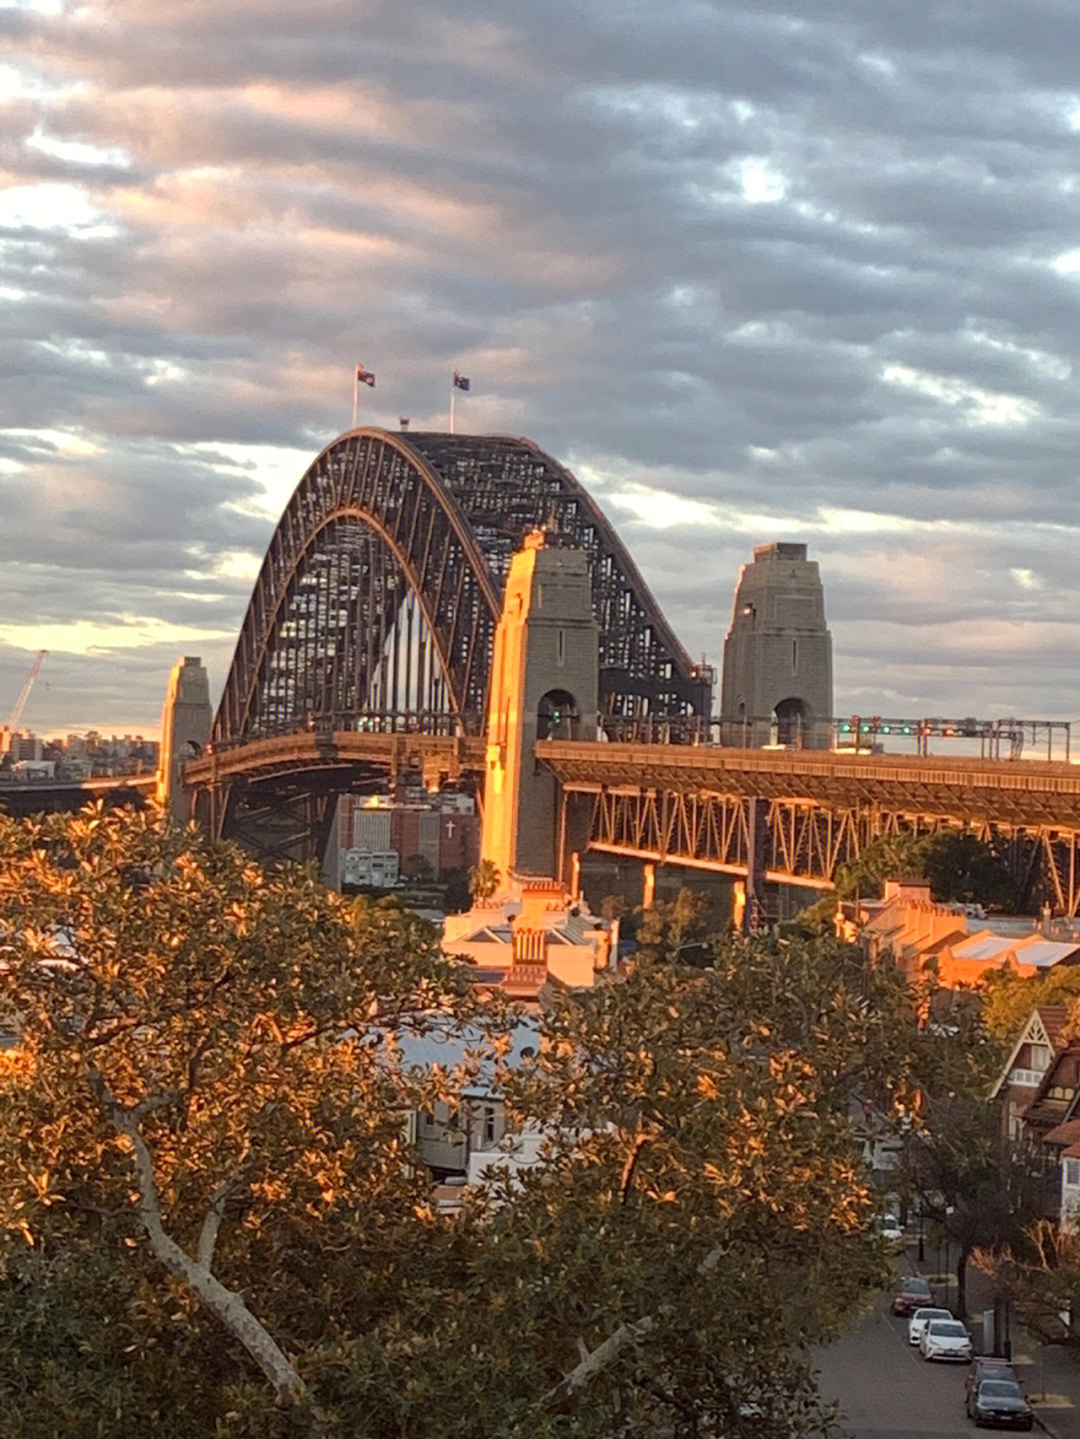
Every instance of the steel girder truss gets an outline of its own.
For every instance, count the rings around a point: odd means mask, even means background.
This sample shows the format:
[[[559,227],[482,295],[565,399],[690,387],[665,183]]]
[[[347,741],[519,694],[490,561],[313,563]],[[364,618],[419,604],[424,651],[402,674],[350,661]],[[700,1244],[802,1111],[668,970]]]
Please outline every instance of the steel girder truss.
[[[221,744],[325,722],[344,729],[372,714],[406,714],[434,724],[453,714],[462,732],[476,734],[482,729],[492,643],[509,559],[528,531],[546,526],[585,549],[590,556],[593,600],[601,637],[601,692],[604,709],[613,715],[708,715],[710,689],[678,642],[610,524],[574,477],[526,440],[357,430],[340,437],[321,453],[298,484],[271,539],[243,624],[215,723],[214,740]]]
[[[952,829],[965,829],[1005,854],[1019,893],[1028,903],[1048,902],[1056,912],[1075,917],[1080,909],[1080,832],[1043,825],[972,823],[944,815],[906,814],[857,805],[842,810],[797,800],[756,801],[746,796],[649,790],[624,791],[603,789],[594,793],[589,849],[652,861],[745,876],[749,867],[751,805],[761,804],[766,816],[763,875],[767,881],[817,889],[832,888],[839,865],[857,859],[866,845],[884,835],[907,833],[926,834]]]
[[[745,750],[706,746],[546,741],[536,745],[537,759],[553,771],[565,794],[592,796],[590,847],[641,858],[743,874],[748,872],[752,806],[766,831],[761,858],[764,879],[822,889],[832,884],[839,864],[858,858],[866,844],[882,835],[964,829],[993,845],[1011,869],[1019,897],[1074,916],[1080,907],[1080,772],[1075,765],[1041,761],[949,760],[886,754],[866,756],[825,752]]]

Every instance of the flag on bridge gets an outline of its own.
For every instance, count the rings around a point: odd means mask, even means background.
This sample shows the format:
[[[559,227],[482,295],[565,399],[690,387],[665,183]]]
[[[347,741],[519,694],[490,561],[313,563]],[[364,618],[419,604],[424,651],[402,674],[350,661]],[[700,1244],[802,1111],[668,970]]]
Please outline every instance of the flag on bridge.
[[[453,373],[453,386],[458,389],[466,392],[470,391],[470,379],[456,370]]]
[[[358,364],[356,370],[356,379],[357,383],[365,384],[372,388],[375,388],[375,377],[374,373],[366,369],[362,364]]]

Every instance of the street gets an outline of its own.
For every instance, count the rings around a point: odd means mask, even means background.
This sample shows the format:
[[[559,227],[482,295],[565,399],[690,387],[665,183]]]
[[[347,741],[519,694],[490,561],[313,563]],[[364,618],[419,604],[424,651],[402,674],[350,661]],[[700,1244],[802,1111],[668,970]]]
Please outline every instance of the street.
[[[840,1403],[843,1430],[857,1439],[904,1439],[913,1435],[938,1435],[953,1439],[972,1439],[975,1427],[965,1418],[963,1392],[967,1364],[928,1363],[906,1342],[907,1320],[892,1317],[881,1304],[836,1344],[816,1355],[823,1399]]]

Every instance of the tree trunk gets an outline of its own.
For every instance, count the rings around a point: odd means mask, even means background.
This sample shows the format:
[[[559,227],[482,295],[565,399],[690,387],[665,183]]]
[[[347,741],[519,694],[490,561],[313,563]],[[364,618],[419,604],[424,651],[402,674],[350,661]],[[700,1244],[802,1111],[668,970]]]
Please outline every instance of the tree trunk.
[[[966,1320],[966,1272],[970,1251],[969,1247],[961,1247],[957,1263],[957,1319]]]
[[[165,1230],[162,1221],[150,1152],[140,1128],[137,1111],[127,1111],[108,1096],[105,1103],[116,1128],[131,1140],[139,1189],[138,1211],[152,1250],[159,1260],[192,1289],[254,1360],[274,1389],[278,1402],[285,1405],[304,1406],[309,1399],[301,1377],[269,1333],[249,1309],[238,1294],[228,1289],[211,1273],[208,1265],[191,1258]],[[98,1075],[99,1087],[107,1094]]]

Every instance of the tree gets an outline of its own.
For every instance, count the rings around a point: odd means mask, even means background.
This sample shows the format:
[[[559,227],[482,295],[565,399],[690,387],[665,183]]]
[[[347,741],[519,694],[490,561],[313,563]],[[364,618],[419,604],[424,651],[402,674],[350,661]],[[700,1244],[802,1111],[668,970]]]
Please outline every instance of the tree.
[[[501,880],[501,875],[496,865],[489,859],[482,859],[477,865],[470,868],[469,873],[470,890],[474,904],[482,905],[492,898],[498,891]]]
[[[811,1425],[805,1346],[829,1338],[865,1291],[883,1277],[882,1257],[866,1226],[876,1201],[860,1168],[852,1121],[852,1095],[873,1093],[895,1114],[926,1078],[917,1025],[902,980],[892,972],[868,970],[856,952],[830,941],[815,944],[714,939],[711,965],[640,964],[624,983],[576,997],[556,998],[540,1066],[503,1078],[518,1112],[541,1117],[556,1139],[548,1165],[527,1178],[491,1219],[497,1242],[486,1251],[485,1281],[492,1294],[506,1295],[510,1274],[533,1276],[518,1292],[535,1307],[513,1326],[536,1350],[553,1311],[564,1341],[565,1373],[549,1392],[558,1402],[589,1401],[623,1417],[626,1434],[648,1433],[659,1424],[689,1435],[737,1432],[765,1413],[777,1433]]]
[[[342,901],[302,873],[265,874],[238,853],[162,827],[153,817],[100,812],[0,827],[0,991],[18,1017],[21,1039],[0,1076],[0,1374],[8,1431],[17,1439],[56,1435],[280,1436],[319,1431],[431,1439],[587,1439],[675,1430],[688,1436],[804,1433],[821,1423],[806,1355],[885,1272],[852,1121],[852,1096],[869,1094],[889,1113],[907,1109],[933,1066],[902,978],[833,943],[713,939],[705,966],[643,962],[619,984],[555,996],[531,1062],[512,1070],[502,1060],[508,1016],[493,1015],[487,1063],[516,1116],[547,1134],[545,1161],[533,1171],[489,1176],[454,1220],[440,1215],[403,1136],[404,1112],[458,1099],[457,1077],[435,1068],[413,1076],[399,1057],[402,1026],[455,1025],[470,1012],[463,988],[434,952],[427,932],[394,907]]]
[[[1071,1023],[1075,1029],[1077,1022],[1077,1001],[1080,996],[1080,967],[1057,964],[1047,972],[1024,977],[1011,969],[1002,969],[986,975],[982,981],[983,1007],[984,1020],[989,1032],[1005,1043],[1013,1043],[1035,1006],[1064,1004],[1072,1013]]]
[[[1021,1323],[1044,1343],[1065,1344],[1076,1351],[1080,1346],[1080,1237],[1047,1220],[1040,1220],[1028,1227],[1018,1241],[1008,1246],[978,1250],[974,1256],[975,1262],[993,1281],[996,1301],[1010,1303]]]
[[[713,930],[708,918],[708,901],[706,897],[683,886],[674,901],[657,901],[652,907],[636,911],[633,936],[637,946],[636,955],[639,960],[693,965],[708,963],[712,953],[709,942]]]
[[[929,880],[934,897],[944,903],[954,902],[981,905],[990,910],[1014,912],[1018,904],[1016,887],[1005,858],[998,849],[967,831],[945,830],[926,837],[921,843],[921,872]]]
[[[994,909],[1012,909],[1016,902],[1015,888],[1006,863],[996,850],[971,833],[951,830],[920,836],[909,832],[880,836],[865,847],[857,859],[838,866],[835,888],[840,899],[881,897],[885,879],[909,877],[928,880],[935,899],[942,903],[977,903]]]
[[[98,809],[77,818],[61,816],[21,825],[0,819],[0,996],[18,1019],[20,1047],[0,1080],[0,1214],[9,1276],[28,1272],[19,1245],[34,1250],[43,1280],[101,1264],[104,1253],[147,1247],[157,1264],[138,1268],[151,1308],[172,1305],[186,1318],[201,1305],[247,1353],[282,1406],[309,1410],[309,1390],[289,1352],[323,1305],[314,1273],[303,1283],[312,1310],[296,1320],[273,1277],[296,1251],[343,1241],[361,1207],[371,1230],[397,1227],[424,1194],[404,1161],[401,1108],[422,1106],[446,1084],[436,1073],[415,1084],[394,1067],[393,1031],[458,1003],[460,995],[425,931],[399,910],[343,901],[300,872],[268,876],[237,851],[207,846],[194,831],[167,830],[154,815]]]
[[[449,914],[465,912],[470,908],[472,900],[467,871],[459,868],[451,871],[446,875],[443,899],[444,910]]]
[[[985,1091],[940,1093],[928,1099],[918,1120],[905,1137],[904,1176],[925,1218],[950,1247],[954,1245],[958,1300],[957,1311],[962,1318],[966,1311],[966,1279],[968,1262],[979,1250],[1007,1247],[1020,1241],[1023,1231],[1045,1210],[1048,1194],[1056,1182],[1056,1173],[1037,1155],[1013,1147],[1004,1136],[999,1107],[987,1101]]]

